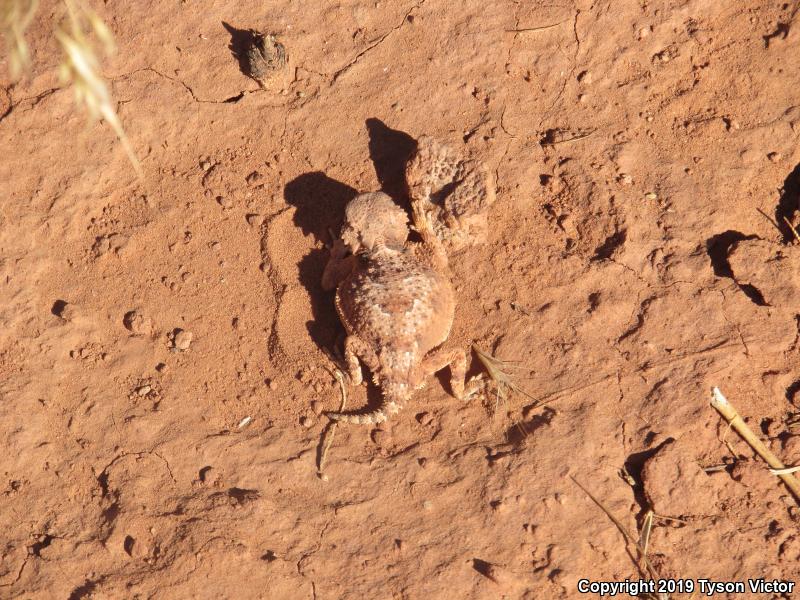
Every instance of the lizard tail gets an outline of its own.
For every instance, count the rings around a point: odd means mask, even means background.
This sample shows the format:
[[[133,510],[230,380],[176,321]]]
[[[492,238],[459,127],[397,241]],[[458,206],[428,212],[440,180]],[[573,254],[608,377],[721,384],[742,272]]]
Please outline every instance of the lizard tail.
[[[356,412],[331,412],[325,413],[329,418],[335,421],[357,424],[378,424],[387,421],[389,417],[399,412],[400,406],[392,400],[384,403],[381,407],[373,411],[364,413]]]
[[[386,421],[401,410],[402,406],[409,395],[408,385],[404,384],[394,385],[388,384],[384,390],[383,399],[380,406],[375,410],[368,412],[327,412],[326,415],[331,419],[335,421],[357,424],[378,424]]]

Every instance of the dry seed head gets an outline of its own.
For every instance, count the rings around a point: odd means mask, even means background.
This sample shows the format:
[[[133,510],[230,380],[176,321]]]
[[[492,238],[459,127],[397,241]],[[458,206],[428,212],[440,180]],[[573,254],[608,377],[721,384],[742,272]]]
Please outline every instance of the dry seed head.
[[[91,120],[104,119],[115,132],[138,175],[142,176],[141,168],[112,103],[111,97],[106,84],[100,73],[99,63],[93,47],[88,38],[88,34],[93,32],[101,42],[106,52],[110,53],[114,47],[112,35],[106,26],[96,14],[81,3],[76,3],[71,0],[64,0],[67,10],[65,21],[56,28],[55,35],[65,54],[65,59],[60,68],[61,79],[65,83],[72,83],[75,91],[76,103],[85,106]]]
[[[28,47],[24,37],[24,33],[31,21],[38,5],[38,0],[0,0],[0,31],[5,39],[9,60],[9,66],[12,79],[17,79],[30,63],[30,56]]]
[[[142,177],[141,168],[114,108],[106,83],[100,74],[99,62],[88,36],[93,34],[108,54],[114,50],[113,36],[101,18],[81,0],[62,0],[67,12],[60,24],[56,25],[54,34],[64,53],[63,61],[59,68],[59,73],[63,83],[73,85],[76,101],[80,105],[84,105],[93,121],[104,119],[111,126],[121,143],[138,176]],[[11,75],[15,80],[30,63],[30,56],[24,34],[38,7],[38,0],[0,0],[0,32],[6,40]]]

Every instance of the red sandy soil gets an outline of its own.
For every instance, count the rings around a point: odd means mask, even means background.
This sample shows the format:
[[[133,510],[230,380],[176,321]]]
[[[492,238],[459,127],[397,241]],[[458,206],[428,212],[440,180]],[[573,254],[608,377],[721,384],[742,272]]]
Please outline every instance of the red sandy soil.
[[[614,580],[637,577],[636,550],[570,477],[576,478],[635,535],[648,509],[673,520],[656,518],[647,555],[662,577],[738,580],[775,577],[800,581],[800,515],[795,500],[709,406],[711,386],[718,385],[785,464],[800,463],[800,441],[791,425],[799,411],[798,250],[782,217],[794,218],[800,179],[800,16],[792,22],[795,3],[756,1],[441,2],[435,1],[246,2],[94,2],[116,36],[119,52],[103,66],[145,176],[139,181],[109,127],[87,122],[57,78],[59,55],[50,31],[57,4],[45,1],[28,33],[35,67],[21,83],[0,79],[0,532],[0,598],[130,598],[409,599],[576,598],[579,578]],[[342,331],[329,295],[319,288],[329,228],[337,230],[344,204],[358,191],[385,189],[402,202],[402,165],[422,133],[468,148],[497,174],[489,243],[451,257],[459,301],[451,345],[466,348],[473,342],[501,359],[517,361],[516,381],[532,398],[514,392],[499,401],[491,389],[465,403],[448,395],[446,371],[385,426],[339,426],[321,479],[315,469],[321,432],[341,400],[328,355]],[[276,33],[288,51],[291,72],[284,85],[264,90],[242,73],[229,45],[248,28]],[[378,391],[365,386],[348,390],[351,409],[376,401]],[[194,334],[187,350],[173,349],[176,328]],[[132,333],[123,320],[137,310]],[[473,354],[470,373],[482,372]]]

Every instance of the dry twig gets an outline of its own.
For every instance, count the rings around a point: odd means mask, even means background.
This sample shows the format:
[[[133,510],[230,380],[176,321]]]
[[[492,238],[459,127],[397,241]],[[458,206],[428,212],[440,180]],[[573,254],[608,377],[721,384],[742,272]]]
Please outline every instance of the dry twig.
[[[794,475],[787,471],[785,466],[753,432],[744,421],[735,408],[725,397],[718,388],[714,386],[711,404],[734,430],[768,463],[771,468],[777,471],[775,474],[780,477],[793,494],[796,500],[800,503],[800,481]]]
[[[338,422],[331,420],[326,427],[322,435],[318,465],[318,474],[323,480],[327,480],[327,476],[324,473],[324,468],[328,452],[332,444]],[[343,412],[345,410],[347,398],[343,374],[338,368],[334,370],[334,375],[339,385],[341,394],[341,400],[339,412]]]

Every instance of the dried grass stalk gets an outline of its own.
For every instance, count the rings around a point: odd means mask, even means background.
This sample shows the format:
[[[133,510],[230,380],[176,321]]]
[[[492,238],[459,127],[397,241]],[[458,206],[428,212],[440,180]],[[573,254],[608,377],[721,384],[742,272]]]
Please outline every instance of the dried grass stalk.
[[[325,428],[321,442],[318,463],[318,474],[323,480],[327,480],[327,475],[324,474],[324,469],[326,462],[328,452],[332,444],[337,426],[338,422],[331,420]],[[339,412],[343,412],[346,406],[347,398],[346,390],[343,373],[337,368],[333,373],[339,385],[341,396],[341,402]]]
[[[81,3],[73,0],[63,0],[67,10],[67,18],[56,28],[55,35],[65,54],[65,59],[60,68],[61,79],[65,83],[72,82],[77,104],[85,106],[92,122],[103,118],[115,132],[136,172],[141,177],[141,167],[114,108],[108,88],[100,72],[99,62],[94,47],[88,38],[92,32],[101,43],[106,54],[114,52],[114,42],[110,31],[96,13]]]
[[[5,39],[9,62],[10,73],[13,79],[17,79],[30,63],[30,54],[24,35],[25,31],[30,24],[38,5],[38,0],[0,0],[0,31]]]
[[[800,503],[800,481],[792,474],[786,471],[786,467],[753,432],[744,421],[735,408],[725,397],[718,388],[714,386],[711,404],[722,416],[731,427],[766,461],[771,468],[777,471],[776,475],[780,477],[793,494],[796,500]]]
[[[72,84],[77,104],[85,107],[92,121],[104,119],[115,132],[138,176],[142,177],[141,167],[117,114],[106,83],[101,74],[95,46],[91,40],[92,36],[97,39],[107,55],[114,51],[113,35],[99,16],[80,0],[62,0],[67,13],[54,29],[54,35],[64,54],[63,60],[59,68],[61,80],[65,84]],[[30,64],[30,55],[24,34],[38,7],[38,0],[0,0],[0,31],[6,39],[11,75],[15,80]]]

